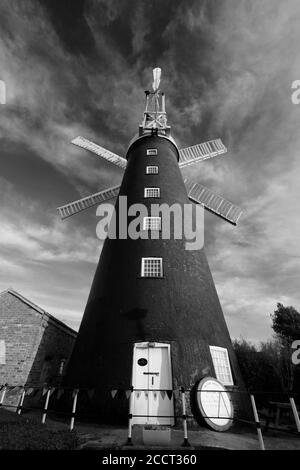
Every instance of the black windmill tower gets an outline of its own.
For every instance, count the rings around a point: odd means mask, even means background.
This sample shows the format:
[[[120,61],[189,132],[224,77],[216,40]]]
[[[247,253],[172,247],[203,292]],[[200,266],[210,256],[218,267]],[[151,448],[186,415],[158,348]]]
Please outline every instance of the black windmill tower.
[[[74,387],[96,389],[92,404],[104,420],[114,422],[127,420],[128,412],[128,401],[112,397],[111,390],[131,389],[148,390],[144,393],[136,390],[132,395],[132,409],[136,415],[174,416],[174,398],[166,400],[164,395],[155,391],[175,389],[181,386],[192,388],[196,382],[206,376],[217,377],[225,386],[244,387],[214,283],[207,261],[204,249],[186,250],[186,240],[175,236],[171,226],[170,239],[164,239],[162,235],[164,217],[155,216],[144,217],[141,233],[147,233],[148,237],[133,239],[126,237],[106,238],[95,274],[73,353],[68,367],[67,382]],[[161,204],[197,207],[192,202],[198,204],[234,225],[242,213],[240,209],[202,185],[183,178],[182,171],[186,166],[196,164],[206,159],[223,154],[227,151],[220,139],[214,140],[180,150],[171,136],[165,109],[165,96],[159,89],[161,69],[155,68],[154,73],[153,92],[146,91],[146,106],[138,134],[130,142],[125,159],[81,137],[75,138],[71,143],[95,153],[125,170],[121,185],[91,195],[58,208],[61,219],[66,218],[90,207],[116,197],[116,220],[118,221],[121,204],[121,196],[127,196],[127,205],[142,204],[148,208],[150,215],[152,204]],[[174,424],[173,418],[141,418],[134,418],[134,423],[149,423]]]

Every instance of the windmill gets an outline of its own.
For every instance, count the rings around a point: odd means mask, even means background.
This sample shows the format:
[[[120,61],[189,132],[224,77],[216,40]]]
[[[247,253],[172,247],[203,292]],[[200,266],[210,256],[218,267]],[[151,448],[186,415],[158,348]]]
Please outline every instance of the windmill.
[[[174,389],[179,386],[192,387],[200,380],[207,376],[217,377],[224,385],[242,387],[243,383],[205,253],[203,248],[195,252],[185,250],[184,240],[178,240],[171,234],[170,240],[154,239],[114,239],[106,238],[94,278],[67,375],[68,384],[78,387],[97,389],[93,403],[103,420],[113,422],[124,421],[128,415],[128,403],[124,400],[116,400],[111,395],[111,390],[134,388],[132,406],[135,423],[174,424],[174,397],[165,398],[161,391]],[[212,140],[179,150],[171,134],[167,119],[164,94],[159,90],[161,69],[157,68],[153,70],[152,92],[146,91],[146,103],[142,121],[137,134],[130,142],[125,158],[110,151],[80,136],[76,137],[72,143],[101,157],[125,170],[122,183],[59,207],[58,211],[62,220],[95,205],[117,197],[115,209],[118,214],[120,196],[127,196],[129,205],[140,201],[150,207],[153,202],[187,204],[196,203],[235,226],[242,212],[238,207],[199,183],[183,178],[182,171],[187,166],[197,164],[209,158],[225,154],[227,150],[220,139]],[[154,230],[150,220],[145,229]]]
[[[156,67],[153,71],[154,80],[152,85],[153,92],[146,91],[146,104],[143,121],[139,128],[139,135],[141,136],[155,130],[160,134],[170,137],[170,126],[167,125],[167,121],[165,107],[165,95],[161,93],[161,110],[159,101],[160,93],[158,88],[160,83],[161,69]],[[224,219],[235,226],[242,213],[241,209],[227,200],[216,194],[212,191],[199,183],[195,183],[185,178],[184,180],[188,193],[188,197],[192,202],[203,205],[205,209]],[[185,148],[179,150],[179,168],[182,169],[189,165],[195,164],[216,156],[224,154],[228,151],[220,139],[216,139]],[[119,194],[120,185],[118,185],[101,191],[62,206],[57,209],[62,219],[64,219],[107,200],[114,198]],[[81,136],[79,136],[72,140],[72,144],[85,149],[105,159],[115,165],[125,170],[127,163],[126,159],[96,144]]]

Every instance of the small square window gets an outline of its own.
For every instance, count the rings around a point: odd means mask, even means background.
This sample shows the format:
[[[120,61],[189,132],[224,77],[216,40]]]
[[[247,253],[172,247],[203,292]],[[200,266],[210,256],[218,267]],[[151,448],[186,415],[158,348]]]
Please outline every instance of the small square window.
[[[147,156],[150,156],[157,155],[157,149],[155,148],[150,148],[152,149],[147,149]]]
[[[147,198],[159,198],[160,196],[160,188],[154,187],[150,187],[152,188],[144,188],[144,197]]]
[[[161,229],[161,217],[144,217],[143,220],[143,230],[155,230],[160,231]]]
[[[162,258],[142,258],[141,275],[143,277],[162,277],[163,275],[162,262]]]
[[[210,350],[213,363],[217,379],[224,385],[234,385],[232,375],[229,359],[227,348],[223,348],[214,346],[210,346]]]
[[[158,174],[158,166],[146,166],[146,174]]]

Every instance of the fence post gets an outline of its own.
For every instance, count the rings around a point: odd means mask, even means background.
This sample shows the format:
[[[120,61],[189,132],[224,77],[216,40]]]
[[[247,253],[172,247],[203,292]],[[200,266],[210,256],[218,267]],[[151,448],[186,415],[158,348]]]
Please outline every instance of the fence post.
[[[73,394],[73,400],[72,411],[70,425],[70,431],[72,431],[74,427],[75,416],[77,403],[77,399],[79,391],[79,389],[74,389]]]
[[[300,421],[296,405],[293,397],[289,397],[290,402],[291,404],[294,417],[296,424],[297,430],[300,434]]]
[[[254,395],[250,394],[251,402],[254,416],[257,430],[258,438],[261,450],[265,450],[265,448],[260,424],[258,415],[256,407]]]
[[[130,388],[131,392],[129,402],[129,412],[128,419],[129,417],[128,426],[128,437],[126,445],[133,445],[132,442],[132,422],[133,414],[132,416],[133,406],[133,397],[134,389],[132,385]]]
[[[6,392],[7,386],[7,384],[5,384],[2,390],[2,393],[0,401],[0,408],[3,404]]]
[[[18,415],[22,414],[21,413],[24,400],[25,394],[26,392],[24,387],[23,386],[23,390],[21,394],[19,403],[17,411]]]
[[[42,419],[41,423],[44,424],[46,420],[47,412],[49,401],[51,388],[48,388],[46,396],[46,398],[43,412]]]
[[[183,429],[184,431],[184,440],[182,446],[186,447],[190,447],[190,444],[188,440],[187,427],[186,405],[185,396],[185,392],[184,387],[181,387],[182,408]]]

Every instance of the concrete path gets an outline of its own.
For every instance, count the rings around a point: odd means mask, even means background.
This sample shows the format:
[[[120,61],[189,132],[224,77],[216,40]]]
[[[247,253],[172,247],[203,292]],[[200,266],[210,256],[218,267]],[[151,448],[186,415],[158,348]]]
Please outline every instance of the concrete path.
[[[103,426],[90,428],[88,425],[78,424],[76,428],[78,434],[80,438],[80,449],[91,450],[104,449],[148,449],[143,445],[142,434],[142,430],[140,426],[135,426],[133,429],[132,439],[133,447],[126,446],[127,438],[127,428]],[[194,449],[226,450],[259,450],[258,440],[256,434],[251,432],[245,432],[244,430],[232,432],[216,432],[203,428],[199,428],[199,430],[193,430],[188,433],[189,442]],[[269,432],[264,438],[265,446],[266,450],[274,450],[278,449],[285,450],[300,450],[300,435],[283,435],[282,433],[272,434]],[[183,449],[183,434],[182,430],[172,428],[170,445],[163,447],[152,446],[147,448],[150,449],[156,449],[160,448],[167,449]]]
[[[183,433],[182,429],[176,429],[172,428],[170,445],[163,447],[146,447],[143,443],[141,426],[133,426],[132,440],[133,446],[130,447],[126,446],[128,432],[127,427],[91,424],[75,421],[75,430],[79,437],[79,449],[90,450],[98,450],[102,449],[111,450],[140,449],[144,450],[153,449],[183,449],[182,445],[183,441]],[[188,438],[192,449],[239,450],[259,450],[259,445],[255,429],[243,427],[241,428],[234,427],[231,431],[219,432],[212,431],[203,427],[199,427],[198,429],[188,430]],[[300,450],[300,435],[268,430],[267,434],[263,428],[262,432],[266,450]],[[47,427],[55,429],[66,429],[70,424],[48,416],[46,421]],[[30,412],[23,415],[40,421],[41,412]]]

